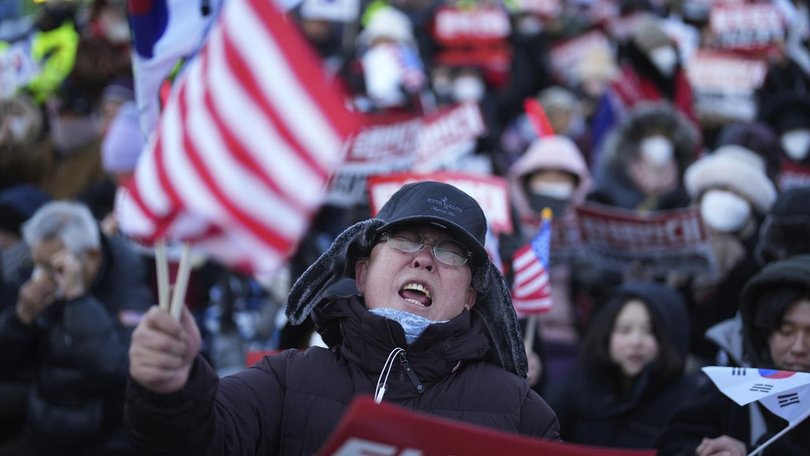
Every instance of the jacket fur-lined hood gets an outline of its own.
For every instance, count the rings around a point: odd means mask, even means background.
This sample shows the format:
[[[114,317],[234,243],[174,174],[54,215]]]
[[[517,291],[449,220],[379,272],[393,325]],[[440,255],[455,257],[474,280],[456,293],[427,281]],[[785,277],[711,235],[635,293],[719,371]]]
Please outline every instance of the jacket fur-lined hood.
[[[700,139],[699,133],[686,117],[670,104],[665,102],[639,104],[627,116],[607,137],[603,146],[600,168],[611,168],[615,170],[624,170],[628,162],[637,156],[639,143],[646,137],[655,134],[661,134],[672,142],[675,157],[681,173],[693,161]]]
[[[355,263],[360,259],[368,256],[378,239],[377,230],[386,223],[382,220],[374,218],[354,224],[346,229],[337,237],[328,250],[321,255],[318,260],[309,267],[294,284],[289,294],[286,315],[292,324],[300,324],[317,307],[325,303],[325,297],[332,285],[345,278],[354,278]],[[491,355],[503,368],[525,378],[527,371],[527,359],[520,329],[515,311],[512,305],[510,291],[503,277],[490,260],[476,266],[471,283],[477,294],[476,302],[470,311],[479,316],[494,351]]]
[[[536,215],[529,205],[526,186],[526,179],[534,173],[543,170],[554,170],[567,172],[577,177],[577,185],[571,200],[575,204],[582,202],[591,188],[591,175],[586,163],[577,145],[571,140],[564,136],[553,136],[548,138],[540,138],[534,141],[520,159],[510,168],[509,175],[510,191],[515,207],[522,217],[529,218]]]

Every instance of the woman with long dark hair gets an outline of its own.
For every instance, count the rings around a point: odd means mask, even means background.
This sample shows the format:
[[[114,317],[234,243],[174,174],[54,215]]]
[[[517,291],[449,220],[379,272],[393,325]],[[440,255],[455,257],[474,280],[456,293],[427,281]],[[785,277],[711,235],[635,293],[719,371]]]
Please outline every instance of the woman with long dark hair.
[[[550,401],[560,420],[563,440],[592,445],[628,448],[651,448],[659,430],[667,421],[676,404],[682,400],[689,385],[682,377],[688,341],[688,320],[684,304],[678,293],[668,287],[654,283],[640,282],[620,286],[609,294],[608,298],[594,316],[588,328],[583,342],[580,366],[573,381],[564,386]]]

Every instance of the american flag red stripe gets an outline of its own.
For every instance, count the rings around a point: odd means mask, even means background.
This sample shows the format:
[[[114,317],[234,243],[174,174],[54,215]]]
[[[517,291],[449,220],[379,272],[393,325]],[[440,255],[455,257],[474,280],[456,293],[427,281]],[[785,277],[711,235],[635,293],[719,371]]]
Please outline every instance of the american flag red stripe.
[[[140,161],[128,192],[119,197],[118,214],[123,231],[151,242],[164,235],[172,239],[190,240],[228,264],[262,272],[271,272],[287,257],[306,229],[312,214],[322,202],[329,173],[343,160],[343,141],[358,127],[358,119],[347,111],[342,96],[325,81],[318,59],[292,26],[286,23],[271,0],[230,0],[225,6],[201,53],[192,61],[174,89],[156,131]]]
[[[512,292],[512,301],[519,316],[523,316],[545,312],[549,310],[552,304],[551,287],[548,270],[551,228],[550,218],[544,218],[538,233],[531,242],[520,249],[514,254],[512,265],[514,273]]]

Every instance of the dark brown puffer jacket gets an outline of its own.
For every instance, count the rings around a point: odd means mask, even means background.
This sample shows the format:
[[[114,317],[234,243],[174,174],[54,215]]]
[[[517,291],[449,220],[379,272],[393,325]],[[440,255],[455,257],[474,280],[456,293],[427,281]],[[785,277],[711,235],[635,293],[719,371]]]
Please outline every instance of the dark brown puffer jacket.
[[[523,379],[485,360],[490,344],[479,322],[467,311],[445,324],[432,325],[410,346],[406,345],[403,329],[395,322],[369,313],[358,296],[333,300],[314,311],[314,317],[330,349],[311,348],[303,352],[292,350],[265,359],[252,368],[219,381],[212,369],[199,357],[184,390],[168,395],[154,395],[130,380],[127,414],[131,438],[141,454],[215,454],[220,455],[275,454],[294,455],[315,453],[331,434],[354,397],[363,394],[373,395],[378,378],[388,356],[397,347],[406,348],[405,354],[395,359],[383,400],[413,410],[540,438],[559,440],[559,426],[555,414]],[[415,377],[404,374],[404,361],[410,366]]]

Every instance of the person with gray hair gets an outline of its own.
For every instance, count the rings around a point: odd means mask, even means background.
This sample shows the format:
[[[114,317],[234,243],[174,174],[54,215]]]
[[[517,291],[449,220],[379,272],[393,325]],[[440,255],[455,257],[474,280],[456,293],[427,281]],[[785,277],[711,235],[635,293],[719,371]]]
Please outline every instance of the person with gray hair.
[[[144,312],[154,301],[148,288],[142,262],[125,239],[104,236],[88,208],[77,202],[55,201],[44,205],[22,226],[22,238],[31,250],[34,267],[31,277],[21,286],[16,305],[0,312],[0,379],[26,366],[35,366],[35,381],[28,393],[26,419],[22,436],[0,447],[0,455],[70,453],[93,454],[128,454],[132,451],[122,430],[123,398],[128,366],[127,352],[132,330]]]

